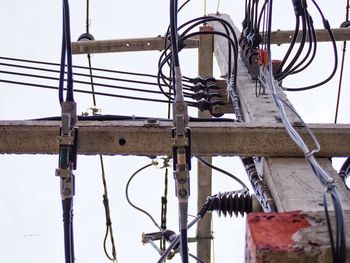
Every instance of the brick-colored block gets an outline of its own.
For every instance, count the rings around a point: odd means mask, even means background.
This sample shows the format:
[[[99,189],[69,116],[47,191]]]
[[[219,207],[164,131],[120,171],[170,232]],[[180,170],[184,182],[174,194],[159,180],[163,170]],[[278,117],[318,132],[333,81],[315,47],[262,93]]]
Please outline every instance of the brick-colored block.
[[[303,249],[295,245],[292,236],[301,229],[309,227],[310,223],[301,212],[297,211],[298,212],[273,213],[255,213],[248,215],[247,220],[246,254],[246,263],[304,263],[316,262],[314,255],[306,253]]]

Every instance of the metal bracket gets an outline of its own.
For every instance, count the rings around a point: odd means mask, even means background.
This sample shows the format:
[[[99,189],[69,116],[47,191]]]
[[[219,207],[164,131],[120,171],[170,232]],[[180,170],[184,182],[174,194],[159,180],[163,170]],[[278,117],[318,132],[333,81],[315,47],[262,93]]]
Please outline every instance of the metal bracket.
[[[159,127],[160,125],[160,123],[158,119],[152,118],[148,118],[150,119],[145,120],[144,125],[146,127]]]
[[[77,153],[78,130],[75,126],[77,121],[76,108],[76,102],[67,101],[62,103],[62,119],[61,117],[62,124],[60,129],[59,146],[59,163],[57,168],[55,174],[61,178],[60,188],[61,194],[62,199],[71,198],[75,193],[75,179],[72,171],[76,169]]]

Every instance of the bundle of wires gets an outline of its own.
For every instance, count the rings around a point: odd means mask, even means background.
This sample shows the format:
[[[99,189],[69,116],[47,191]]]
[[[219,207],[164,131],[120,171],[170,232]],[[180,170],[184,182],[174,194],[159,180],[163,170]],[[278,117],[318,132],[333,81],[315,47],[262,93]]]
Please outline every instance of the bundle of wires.
[[[261,71],[261,80],[263,81],[263,85],[269,88],[272,94],[282,121],[285,126],[288,133],[295,143],[303,152],[314,173],[324,188],[323,194],[324,198],[323,199],[325,210],[325,216],[329,232],[331,247],[332,249],[333,261],[339,263],[345,262],[346,258],[346,242],[343,210],[342,207],[339,194],[333,180],[320,165],[313,154],[320,150],[320,145],[311,131],[303,121],[296,111],[290,108],[298,118],[306,129],[316,145],[316,149],[310,150],[308,146],[304,141],[300,135],[294,128],[288,119],[286,113],[286,108],[287,104],[279,97],[277,93],[275,80],[272,71],[265,66]],[[270,44],[272,21],[273,0],[269,0],[267,10],[267,44],[269,68],[272,69],[271,48]],[[328,206],[326,196],[328,193],[331,197],[334,207],[336,222],[336,237],[334,238],[329,216]]]
[[[228,40],[229,48],[229,58],[228,67],[229,77],[231,76],[231,72],[233,72],[234,81],[236,82],[237,74],[238,43],[234,30],[228,22],[218,17],[210,16],[205,16],[203,17],[199,17],[186,22],[177,28],[178,37],[177,38],[178,43],[176,52],[180,52],[185,47],[187,39],[193,38],[199,35],[209,34],[222,37]],[[172,44],[166,41],[164,50],[161,55],[158,64],[158,83],[161,91],[170,101],[174,101],[176,93],[171,84],[173,79],[164,73],[166,64],[169,68],[167,71],[173,72],[171,59],[172,61],[173,51]],[[217,31],[197,31],[197,26],[215,21],[221,23],[224,28],[225,33]],[[193,98],[193,86],[195,79],[184,76],[182,80],[185,84],[183,85],[184,89],[184,96],[187,98]],[[170,28],[168,28],[166,35],[166,39],[170,39]],[[195,105],[196,103],[192,101],[187,101],[188,105],[191,106]],[[164,86],[169,88],[168,92],[163,89]],[[232,63],[232,52],[234,58]]]
[[[292,0],[293,4],[295,17],[295,30],[288,49],[277,71],[274,76],[277,81],[281,81],[288,76],[301,72],[310,66],[314,59],[317,53],[317,40],[313,20],[308,10],[307,1],[305,0]],[[334,64],[332,71],[327,78],[317,83],[308,86],[297,88],[289,88],[283,87],[284,90],[289,91],[303,91],[312,89],[323,85],[332,79],[336,72],[338,63],[338,59],[336,42],[331,30],[329,22],[324,16],[322,11],[316,2],[312,0],[313,3],[317,9],[322,19],[323,25],[330,37],[333,50]],[[299,37],[300,43],[298,47],[295,46]],[[294,56],[290,58],[291,54],[296,49]],[[299,35],[301,30],[301,36]],[[302,52],[305,50],[306,48],[306,52]]]

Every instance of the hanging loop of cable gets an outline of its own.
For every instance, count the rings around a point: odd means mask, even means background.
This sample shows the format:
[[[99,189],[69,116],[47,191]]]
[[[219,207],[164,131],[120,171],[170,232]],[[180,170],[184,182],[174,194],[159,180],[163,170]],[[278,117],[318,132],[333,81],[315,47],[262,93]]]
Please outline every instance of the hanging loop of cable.
[[[110,211],[108,195],[106,179],[105,174],[104,164],[103,157],[102,155],[99,155],[100,159],[101,171],[103,186],[104,191],[103,198],[103,202],[105,210],[106,224],[106,230],[103,245],[105,254],[109,260],[113,261],[111,262],[117,263],[116,248],[113,232],[111,216],[110,215]],[[110,256],[107,250],[107,239],[109,235],[112,248],[112,256]]]

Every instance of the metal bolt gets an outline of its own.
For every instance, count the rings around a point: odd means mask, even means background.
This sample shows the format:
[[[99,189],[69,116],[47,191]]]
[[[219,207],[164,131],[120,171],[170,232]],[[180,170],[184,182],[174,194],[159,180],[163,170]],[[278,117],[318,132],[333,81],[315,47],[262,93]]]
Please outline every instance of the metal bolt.
[[[182,198],[187,196],[187,191],[185,189],[181,189],[181,191],[180,189],[178,193],[181,198],[182,196]]]

